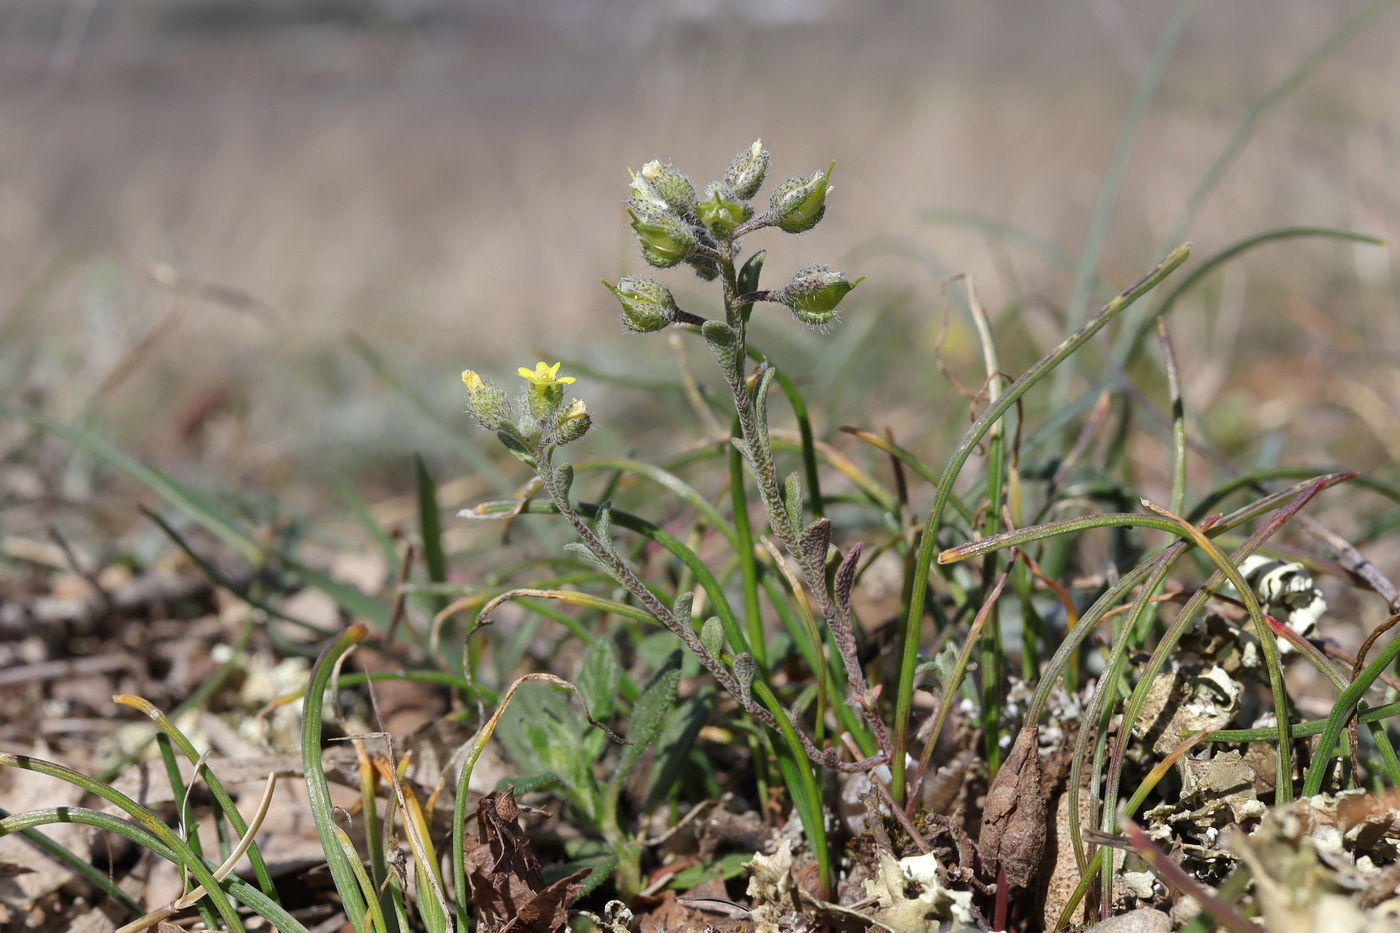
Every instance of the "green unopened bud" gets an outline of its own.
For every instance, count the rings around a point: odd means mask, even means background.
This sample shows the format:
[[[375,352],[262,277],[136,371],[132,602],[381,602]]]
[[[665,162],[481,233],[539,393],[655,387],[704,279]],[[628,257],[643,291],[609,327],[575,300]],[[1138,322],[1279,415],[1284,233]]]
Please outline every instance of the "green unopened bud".
[[[673,213],[638,214],[630,211],[632,219],[632,227],[641,245],[643,257],[648,264],[660,268],[670,268],[687,259],[695,249],[696,239],[689,226]]]
[[[628,332],[641,334],[657,331],[676,321],[679,310],[669,289],[652,278],[626,276],[615,287],[603,281],[621,304],[623,325]]]
[[[469,393],[468,400],[469,409],[481,426],[492,431],[498,431],[509,422],[510,414],[509,405],[504,391],[500,386],[482,379],[478,374],[471,370],[464,370],[461,377]]]
[[[669,164],[654,160],[643,166],[640,174],[653,188],[669,209],[681,214],[690,214],[694,212],[697,198],[695,187],[689,178]]]
[[[584,401],[575,399],[563,411],[555,431],[555,442],[560,445],[565,445],[581,438],[590,430],[592,422]]]
[[[696,212],[700,221],[716,239],[725,240],[731,239],[737,227],[751,218],[753,214],[752,206],[740,199],[734,191],[719,183],[711,183],[706,190],[707,198],[696,206]]]
[[[805,178],[801,176],[789,179],[777,187],[772,193],[767,218],[770,223],[789,233],[800,233],[812,229],[824,216],[826,198],[831,189],[829,181],[835,162],[824,172],[819,172]]]
[[[827,265],[812,265],[799,270],[787,285],[773,293],[773,299],[789,307],[797,318],[804,323],[821,328],[830,327],[838,317],[837,307],[846,294],[863,281],[865,276],[853,283],[846,280],[843,273],[831,271]]]
[[[756,140],[750,148],[739,153],[730,163],[724,175],[724,184],[731,189],[740,199],[747,200],[754,197],[764,181],[770,160],[770,153],[762,148],[761,140]]]

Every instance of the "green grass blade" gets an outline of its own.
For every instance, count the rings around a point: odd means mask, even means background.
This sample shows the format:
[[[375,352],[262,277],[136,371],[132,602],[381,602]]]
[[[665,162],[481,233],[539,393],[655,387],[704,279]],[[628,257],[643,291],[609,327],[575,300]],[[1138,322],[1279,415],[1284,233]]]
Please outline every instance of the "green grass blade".
[[[72,769],[37,758],[0,752],[0,766],[7,766],[35,772],[70,783],[111,803],[132,818],[139,826],[160,841],[166,850],[174,856],[171,860],[187,869],[205,889],[206,895],[224,921],[234,933],[241,933],[244,929],[232,904],[223,888],[214,878],[209,867],[203,859],[195,855],[183,839],[154,814],[135,801],[105,784]]]
[[[350,627],[325,649],[312,671],[303,705],[302,756],[306,789],[315,824],[333,881],[341,897],[343,908],[353,929],[363,930],[367,908],[354,867],[333,833],[337,818],[322,764],[323,709],[325,692],[342,656],[367,636],[368,630],[362,623]]]
[[[1258,246],[1275,241],[1311,237],[1329,238],[1384,246],[1385,240],[1372,236],[1342,229],[1305,226],[1274,229],[1249,236],[1215,253],[1186,275],[1149,313],[1122,330],[1115,342],[1113,354],[1123,367],[1130,366],[1136,359],[1156,321],[1162,318],[1188,290],[1224,263]]]
[[[141,697],[125,695],[114,698],[116,702],[133,708],[147,715],[192,764],[199,762],[201,756],[194,745],[163,712]],[[205,782],[211,793],[220,812],[228,821],[237,837],[242,838],[249,828],[215,772],[205,764],[202,768]],[[277,900],[277,894],[269,871],[257,846],[253,844],[248,847],[247,854],[261,888],[272,900]]]
[[[1019,377],[995,403],[989,407],[967,431],[945,468],[921,535],[908,615],[905,621],[893,736],[895,747],[891,788],[898,800],[903,798],[905,787],[905,751],[912,708],[913,692],[924,606],[938,532],[958,474],[986,432],[1031,388],[1087,341],[1110,320],[1154,288],[1189,256],[1189,247],[1183,244],[1153,269],[1114,298],[1094,317]]]
[[[1377,655],[1375,659],[1352,681],[1339,697],[1325,723],[1317,754],[1311,763],[1306,776],[1302,792],[1304,798],[1319,793],[1331,759],[1331,750],[1336,745],[1347,720],[1370,686],[1400,654],[1400,638],[1393,638]],[[1280,732],[1290,731],[1280,721]]]
[[[1105,171],[1083,250],[1077,264],[1073,289],[1067,308],[1067,324],[1076,328],[1083,319],[1091,298],[1091,288],[1107,236],[1108,227],[1133,146],[1173,54],[1200,6],[1202,0],[1181,0],[1177,5],[1139,81],[1120,130],[1118,139]],[[1067,369],[1057,374],[1052,387],[1051,408],[1063,404],[1072,371]]]
[[[447,563],[443,547],[441,515],[436,484],[421,456],[415,454],[414,461],[420,527],[425,563],[430,581],[443,584],[447,578]]]
[[[793,805],[800,819],[818,866],[821,888],[825,893],[834,882],[829,849],[827,843],[820,785],[794,727],[765,682],[756,679],[753,684],[753,690],[763,704],[774,713],[780,729],[784,745],[778,750],[778,764]]]
[[[156,468],[142,463],[113,444],[91,432],[65,424],[35,412],[0,406],[0,416],[18,417],[66,441],[109,464],[145,486],[195,521],[253,565],[261,563],[263,556],[261,547],[236,522],[204,495],[175,480]]]
[[[1212,191],[1230,168],[1264,118],[1338,50],[1378,17],[1394,5],[1395,0],[1375,0],[1339,27],[1301,61],[1252,108],[1190,195],[1180,217],[1163,242],[1170,244],[1184,236]]]
[[[0,836],[19,831],[29,837],[37,826],[58,823],[70,823],[89,826],[118,834],[176,864],[180,863],[181,855],[154,833],[139,825],[102,812],[80,807],[53,807],[12,814],[0,814]],[[257,888],[230,874],[220,884],[231,896],[248,907],[284,933],[309,933],[308,929]],[[130,898],[119,890],[112,897],[126,906]],[[135,914],[146,914],[145,908],[133,904]],[[211,870],[213,866],[204,861],[205,870]],[[88,871],[95,871],[88,865]]]
[[[65,821],[62,816],[71,814],[73,808],[54,807],[15,814],[0,807],[0,837],[17,831],[38,848],[68,869],[91,884],[104,896],[120,906],[135,918],[146,914],[146,909],[127,894],[108,874],[93,867],[87,855],[78,855],[35,827],[53,822],[79,822],[71,819]],[[93,811],[99,816],[126,826],[132,825],[111,816]],[[146,833],[143,837],[154,841],[154,837]]]

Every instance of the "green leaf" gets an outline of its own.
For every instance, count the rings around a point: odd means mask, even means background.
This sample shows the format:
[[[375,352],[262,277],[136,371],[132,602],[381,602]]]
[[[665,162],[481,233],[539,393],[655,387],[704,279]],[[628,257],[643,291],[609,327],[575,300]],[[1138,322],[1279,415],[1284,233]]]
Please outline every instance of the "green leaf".
[[[700,329],[712,354],[725,372],[733,370],[738,363],[738,334],[724,322],[716,321],[707,321]]]
[[[743,700],[747,702],[751,699],[751,689],[755,674],[755,663],[751,654],[743,652],[734,657],[732,665],[732,672],[738,684]]]
[[[754,854],[750,852],[732,852],[722,856],[715,860],[694,865],[676,874],[669,885],[673,889],[683,891],[693,888],[706,881],[716,878],[726,880],[737,877],[745,872],[744,865],[753,859]]]
[[[661,731],[668,716],[674,711],[676,694],[681,677],[680,669],[681,653],[677,650],[669,657],[666,667],[655,676],[632,709],[627,737],[632,744],[623,748],[614,773],[609,783],[609,798],[615,802],[618,791],[647,748]]]
[[[731,443],[734,447],[741,455],[750,468],[754,469],[754,456],[747,442],[738,437],[731,437]]]
[[[669,717],[656,743],[657,750],[656,759],[649,778],[643,808],[644,812],[649,812],[661,804],[669,794],[685,767],[700,731],[707,722],[714,702],[715,692],[712,687],[705,687],[680,705],[673,715]]]
[[[601,570],[610,578],[615,578],[615,574],[612,568],[595,554],[588,546],[580,542],[569,542],[563,546],[566,551],[582,556]]]
[[[536,460],[532,452],[521,442],[504,431],[498,431],[497,436],[503,445],[518,459],[533,469],[537,468]]]
[[[803,513],[801,483],[799,474],[794,471],[787,476],[783,485],[783,502],[788,526],[794,534],[800,533]],[[825,552],[823,548],[823,558]]]
[[[756,252],[747,259],[738,273],[737,282],[739,295],[758,291],[759,280],[764,262],[766,258],[766,250],[761,250]]]
[[[681,626],[687,626],[691,625],[691,618],[694,593],[688,590],[677,595],[673,603],[672,613]]]
[[[712,616],[703,624],[700,636],[702,646],[713,657],[718,659],[724,647],[724,633],[722,624],[717,616]]]
[[[555,772],[542,772],[537,774],[525,775],[514,775],[503,778],[498,781],[496,786],[497,790],[513,789],[517,795],[534,792],[557,790],[565,787],[565,780]]]
[[[250,563],[259,564],[263,562],[263,549],[237,520],[216,505],[214,500],[158,470],[140,462],[108,441],[88,431],[59,422],[34,412],[0,406],[0,416],[18,417],[64,440],[102,460],[146,486],[235,550]]]
[[[596,535],[609,549],[614,549],[611,537],[611,501],[607,500],[600,504],[597,511],[594,530]]]
[[[589,713],[595,720],[606,724],[611,719],[622,673],[622,668],[616,647],[611,638],[599,637],[585,651],[576,684],[588,708]],[[595,760],[602,753],[607,737],[600,729],[589,729],[583,737],[582,747],[588,751],[590,759]]]

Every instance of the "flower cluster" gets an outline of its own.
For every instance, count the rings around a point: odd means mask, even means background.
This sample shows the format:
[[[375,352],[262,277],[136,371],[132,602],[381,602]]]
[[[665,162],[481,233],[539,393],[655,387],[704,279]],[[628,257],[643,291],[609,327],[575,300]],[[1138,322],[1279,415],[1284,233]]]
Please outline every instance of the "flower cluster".
[[[468,390],[468,408],[482,427],[492,431],[528,450],[535,450],[542,446],[562,446],[580,438],[591,428],[591,418],[583,401],[576,399],[565,401],[563,387],[575,382],[574,377],[558,375],[559,363],[551,365],[539,361],[534,369],[522,367],[516,372],[528,383],[515,403],[508,401],[504,389],[471,370],[463,371],[461,379]]]
[[[824,217],[834,163],[824,171],[787,179],[774,188],[765,211],[758,215],[752,202],[765,180],[772,157],[759,140],[733,158],[719,180],[708,183],[700,200],[695,183],[673,166],[655,159],[633,174],[627,202],[631,224],[645,261],[656,268],[672,268],[685,263],[705,281],[724,275],[727,284],[733,284],[740,237],[768,227],[799,234],[815,227]],[[856,285],[825,266],[810,266],[798,272],[786,287],[770,291],[751,291],[738,302],[767,301],[787,305],[802,322],[825,329],[835,323],[837,303]],[[615,287],[605,282],[621,304],[624,329],[634,333],[653,332],[674,323],[703,324],[705,319],[679,309],[670,290],[652,278],[628,276]]]

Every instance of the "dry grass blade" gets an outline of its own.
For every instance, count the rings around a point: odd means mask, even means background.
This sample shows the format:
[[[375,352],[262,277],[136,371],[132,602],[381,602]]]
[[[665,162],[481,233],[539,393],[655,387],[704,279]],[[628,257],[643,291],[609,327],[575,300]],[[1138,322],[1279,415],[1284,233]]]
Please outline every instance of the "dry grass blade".
[[[277,773],[273,772],[268,775],[262,796],[245,833],[228,857],[213,873],[215,880],[222,880],[232,871],[251,845],[267,814],[277,782]],[[177,900],[119,928],[115,933],[137,933],[162,923],[172,916],[192,906],[207,894],[204,885],[199,885]]]

